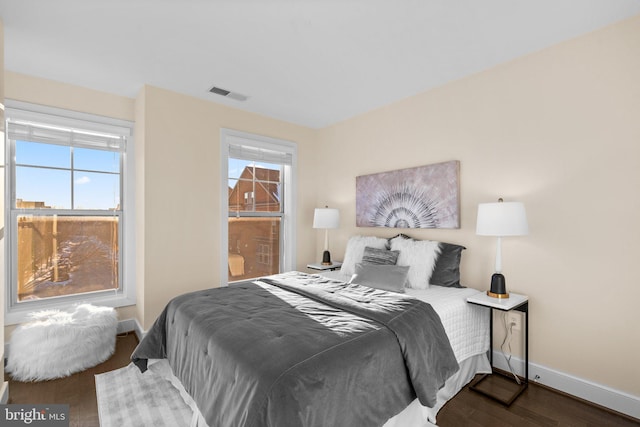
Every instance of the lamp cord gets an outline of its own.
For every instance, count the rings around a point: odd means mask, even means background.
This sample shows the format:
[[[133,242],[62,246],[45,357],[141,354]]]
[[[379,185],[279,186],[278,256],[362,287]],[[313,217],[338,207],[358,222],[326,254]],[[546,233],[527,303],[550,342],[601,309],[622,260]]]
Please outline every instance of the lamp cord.
[[[506,335],[504,339],[500,348],[503,356],[505,359],[510,372],[513,376],[517,384],[520,385],[521,383],[519,377],[515,373],[513,368],[510,363],[512,355],[511,354],[511,345],[512,331],[514,323],[507,324],[507,314],[503,312],[503,322],[505,327]],[[509,357],[505,353],[505,344],[508,348]]]

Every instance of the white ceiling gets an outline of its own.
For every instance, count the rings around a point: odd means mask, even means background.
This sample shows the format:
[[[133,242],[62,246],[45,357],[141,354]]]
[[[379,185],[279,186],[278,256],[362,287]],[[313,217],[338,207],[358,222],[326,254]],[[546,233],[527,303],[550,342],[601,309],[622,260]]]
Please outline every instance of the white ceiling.
[[[321,128],[587,32],[640,13],[640,0],[103,0],[0,0],[0,15],[4,21],[5,66],[8,70],[135,98],[144,83],[310,127]],[[249,96],[249,100],[241,102],[208,93],[213,85]]]

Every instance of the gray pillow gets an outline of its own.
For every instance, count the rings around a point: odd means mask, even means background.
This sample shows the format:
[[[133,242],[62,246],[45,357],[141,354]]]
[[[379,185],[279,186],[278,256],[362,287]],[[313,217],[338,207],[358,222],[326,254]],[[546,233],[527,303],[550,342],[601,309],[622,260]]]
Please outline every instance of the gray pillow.
[[[362,285],[383,290],[391,291],[399,293],[404,293],[405,284],[410,266],[384,265],[357,263],[355,269],[356,276],[350,282]]]
[[[362,260],[362,263],[367,264],[390,265],[395,265],[400,251],[393,251],[384,249],[380,249],[372,247],[367,246],[365,248]]]
[[[433,285],[445,287],[450,287],[465,288],[460,283],[460,266],[462,251],[467,248],[463,246],[444,242],[439,242],[439,255],[429,281],[429,285]],[[389,239],[388,240],[388,247],[392,246],[394,241],[415,240],[409,236],[401,233]]]
[[[462,251],[466,248],[462,246],[448,243],[440,242],[439,244],[441,251],[430,279],[430,285],[434,285],[446,287],[454,287],[461,288],[465,287],[460,284],[460,264]]]
[[[362,261],[364,251],[366,246],[379,248],[383,249],[386,248],[387,243],[387,239],[371,236],[352,236],[348,241],[342,266],[340,271],[345,275],[349,277],[354,274],[355,264]]]

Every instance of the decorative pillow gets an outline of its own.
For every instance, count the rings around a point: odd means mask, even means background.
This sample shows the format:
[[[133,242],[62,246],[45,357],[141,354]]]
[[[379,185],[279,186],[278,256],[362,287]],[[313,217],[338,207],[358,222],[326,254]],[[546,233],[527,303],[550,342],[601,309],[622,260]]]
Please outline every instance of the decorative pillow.
[[[362,263],[366,264],[389,265],[395,265],[398,257],[399,253],[398,251],[394,251],[383,249],[379,249],[367,246],[365,248],[362,260]]]
[[[341,271],[344,275],[349,276],[353,275],[355,272],[355,264],[361,262],[364,254],[365,247],[371,247],[379,249],[386,249],[387,240],[386,239],[373,236],[352,236],[348,241],[342,266],[341,267]]]
[[[440,255],[437,260],[430,281],[430,285],[434,285],[446,287],[454,287],[461,288],[465,287],[460,284],[460,270],[459,270],[462,252],[466,247],[454,244],[439,242],[440,251]]]
[[[408,266],[388,265],[371,264],[357,263],[355,267],[355,276],[350,282],[383,290],[391,291],[399,293],[404,293],[405,282],[410,268]]]
[[[438,242],[426,240],[418,241],[418,240],[399,238],[395,238],[391,240],[391,250],[396,250],[400,251],[397,262],[397,265],[409,266],[408,281],[405,286],[416,289],[428,289],[430,280],[438,257],[440,252],[440,248]]]

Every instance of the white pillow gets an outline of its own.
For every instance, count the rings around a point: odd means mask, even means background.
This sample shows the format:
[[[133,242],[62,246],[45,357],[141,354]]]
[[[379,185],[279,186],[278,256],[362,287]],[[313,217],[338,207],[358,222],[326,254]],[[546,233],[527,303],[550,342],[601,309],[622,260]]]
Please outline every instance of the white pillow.
[[[396,265],[410,266],[406,287],[416,289],[428,289],[431,276],[440,253],[440,247],[438,242],[426,240],[417,240],[397,238],[391,240],[391,250],[396,250],[400,251]]]
[[[352,236],[349,240],[347,244],[345,255],[341,269],[342,273],[349,276],[355,274],[355,264],[361,262],[364,254],[365,247],[369,246],[378,249],[387,249],[387,239],[371,236]]]

